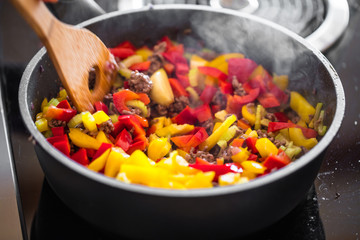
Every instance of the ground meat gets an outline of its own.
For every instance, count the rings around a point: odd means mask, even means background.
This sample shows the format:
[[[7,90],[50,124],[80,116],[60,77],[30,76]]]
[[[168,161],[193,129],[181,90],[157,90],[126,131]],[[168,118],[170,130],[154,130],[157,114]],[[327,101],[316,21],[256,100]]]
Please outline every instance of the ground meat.
[[[155,72],[161,68],[163,67],[165,61],[163,57],[160,53],[154,53],[152,56],[148,57],[148,60],[151,61],[150,66],[146,73],[150,76]]]
[[[104,122],[99,125],[99,131],[103,131],[104,133],[109,134],[114,130],[114,126],[110,118],[109,120]]]
[[[227,147],[221,151],[220,152],[218,156],[218,157],[222,157],[224,159],[224,163],[228,163],[233,162],[231,158],[234,154],[233,149],[234,148],[230,146],[228,147]]]
[[[168,107],[163,105],[157,104],[156,104],[154,109],[156,110],[151,112],[154,114],[152,115],[159,116],[166,116],[168,112]]]
[[[50,119],[52,120],[48,121],[48,126],[52,128],[55,127],[65,127],[67,123],[66,122],[66,121],[57,120],[55,119]]]
[[[216,160],[213,154],[210,153],[205,151],[201,151],[199,150],[195,153],[194,154],[195,149],[193,148],[192,148],[189,153],[190,154],[187,154],[185,158],[188,162],[192,164],[195,163],[197,157],[198,157],[209,162],[210,163],[214,163]]]
[[[234,95],[243,96],[245,96],[247,94],[243,87],[242,83],[238,82],[238,81],[236,77],[237,76],[234,76],[232,82],[232,86],[234,91]]]
[[[122,110],[121,113],[123,115],[132,115],[136,114],[137,115],[141,115],[142,113],[142,111],[140,109],[132,107],[127,107],[130,109],[128,110]]]
[[[95,137],[97,136],[98,132],[96,131],[90,131],[86,129],[85,128],[82,132],[90,136]]]
[[[215,105],[219,105],[221,109],[224,109],[226,107],[227,101],[226,96],[222,93],[221,92],[219,89],[215,94],[213,98],[211,103]]]
[[[175,116],[179,113],[187,106],[190,104],[188,97],[184,96],[179,96],[181,97],[175,97],[173,103],[169,105],[168,110],[170,117],[174,117]]]
[[[129,85],[129,89],[134,92],[139,93],[144,93],[149,94],[152,88],[152,83],[148,75],[146,75],[137,71],[133,71],[131,74],[130,78],[128,81]]]
[[[214,125],[214,120],[211,118],[205,121],[206,122],[201,123],[201,126],[205,128],[206,132],[209,134],[207,135],[211,135]]]
[[[198,55],[208,61],[210,61],[214,59],[218,56],[218,54],[212,51],[201,51],[203,52],[199,52]]]
[[[279,148],[280,146],[284,146],[286,143],[286,141],[284,140],[276,140],[276,138],[273,142],[276,147]]]

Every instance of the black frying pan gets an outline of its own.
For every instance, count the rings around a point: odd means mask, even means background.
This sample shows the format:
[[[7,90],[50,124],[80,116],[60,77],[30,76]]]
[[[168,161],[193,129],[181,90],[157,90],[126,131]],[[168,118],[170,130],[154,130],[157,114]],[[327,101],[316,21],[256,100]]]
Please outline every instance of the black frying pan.
[[[326,123],[330,128],[317,146],[295,162],[273,173],[242,185],[205,189],[181,191],[151,188],[137,185],[130,185],[88,170],[63,155],[50,145],[36,128],[33,121],[43,98],[55,96],[61,84],[44,48],[38,52],[29,64],[22,78],[19,91],[19,99],[22,118],[36,141],[35,149],[48,182],[62,201],[77,214],[89,222],[107,231],[135,238],[173,239],[178,238],[212,238],[221,239],[246,235],[271,225],[289,213],[305,196],[313,182],[319,169],[325,150],[338,131],[344,114],[345,98],[342,86],[337,74],[325,57],[301,38],[283,28],[261,19],[227,10],[216,10],[206,7],[182,5],[160,5],[139,10],[110,13],[90,20],[80,25],[89,29],[99,36],[107,46],[111,47],[124,40],[130,40],[137,46],[154,43],[165,35],[169,35],[190,45],[202,40],[208,48],[223,52],[241,52],[263,66],[271,72],[289,75],[291,89],[301,92],[313,104],[324,102],[326,114]],[[183,30],[191,28],[191,35],[186,35]]]

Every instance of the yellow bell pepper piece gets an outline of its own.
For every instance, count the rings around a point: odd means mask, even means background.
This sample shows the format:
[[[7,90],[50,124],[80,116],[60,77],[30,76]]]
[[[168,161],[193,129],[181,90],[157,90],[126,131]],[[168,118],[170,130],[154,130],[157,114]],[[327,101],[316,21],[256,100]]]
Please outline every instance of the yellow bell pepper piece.
[[[101,171],[105,167],[109,154],[111,150],[112,149],[107,149],[106,151],[97,158],[92,161],[88,166],[89,169],[97,172]]]
[[[244,169],[242,174],[240,175],[244,178],[247,178],[248,180],[255,179],[257,176],[257,174],[253,172],[251,172],[247,170]]]
[[[216,122],[214,125],[212,132],[213,134],[216,130],[217,129],[221,126],[222,122]]]
[[[140,166],[147,167],[154,166],[155,164],[155,162],[148,158],[146,154],[143,152],[139,150],[135,150],[130,156],[129,161],[128,159],[128,164]]]
[[[204,65],[208,64],[208,61],[195,54],[194,53],[191,57],[190,62],[190,68],[192,69],[196,69],[201,66],[206,66]]]
[[[43,118],[41,118],[37,120],[36,119],[35,124],[37,128],[40,132],[44,132],[48,130],[49,130],[48,123],[47,119]]]
[[[255,123],[255,106],[253,105],[244,105],[242,108],[242,115],[250,124],[252,127]]]
[[[167,182],[169,181],[169,172],[166,170],[161,168],[157,168],[150,166],[146,167],[146,166],[133,165],[129,164],[122,164],[120,168],[120,173],[125,173],[130,182],[155,187],[161,187],[168,186]]]
[[[250,161],[245,161],[241,163],[241,166],[247,171],[252,172],[256,174],[263,174],[267,168],[262,165],[262,164],[255,161],[248,160]]]
[[[58,98],[57,98],[59,102],[65,100],[66,99],[68,95],[65,89],[61,89],[63,90],[60,90],[58,94]]]
[[[68,123],[67,126],[70,128],[75,128],[75,127],[83,122],[82,119],[82,113],[78,113],[80,114],[76,114]]]
[[[174,124],[172,124],[168,126],[160,129],[157,129],[155,133],[160,137],[164,137],[178,135],[182,135],[187,133],[193,130],[194,128],[194,126],[193,125],[185,124],[180,125]]]
[[[189,86],[189,87],[186,88],[186,90],[189,94],[189,96],[193,102],[197,102],[201,100],[200,99],[199,95],[195,90],[194,88]]]
[[[212,182],[215,176],[215,172],[211,171],[207,172],[200,172],[198,173],[192,178],[187,182],[185,183],[185,187],[190,189],[199,188],[211,188],[213,187]]]
[[[226,110],[222,110],[217,112],[216,112],[214,116],[222,122],[225,120],[225,116],[229,114],[228,113]]]
[[[315,108],[300,94],[298,92],[292,91],[291,90],[290,99],[290,106],[300,117],[302,119],[307,123],[311,122],[310,121],[310,115],[314,116],[315,112]]]
[[[217,78],[212,77],[208,75],[205,77],[204,83],[205,85],[218,86],[218,82]]]
[[[226,174],[224,174],[219,176],[219,181],[218,179],[219,185],[220,186],[225,186],[229,185],[245,183],[249,181],[250,180],[246,177],[243,177],[239,174],[241,173],[234,173],[230,172]]]
[[[103,131],[99,131],[96,137],[96,140],[101,143],[108,143],[113,144],[111,141],[106,135]]]
[[[232,139],[239,130],[237,126],[233,125],[227,129],[221,136],[218,142],[224,140],[225,142],[226,143]]]
[[[165,118],[164,121],[164,126],[166,127],[172,124],[171,118]]]
[[[121,164],[125,163],[130,156],[125,153],[122,149],[117,147],[113,147],[109,155],[105,166],[104,175],[108,176],[109,177],[116,177],[120,169]]]
[[[261,120],[265,115],[265,110],[263,106],[259,104],[256,109],[255,118],[254,129],[257,130],[261,128]]]
[[[235,162],[240,163],[245,161],[249,158],[250,154],[250,152],[245,148],[239,147],[240,151],[236,154],[231,156],[231,159]]]
[[[200,72],[197,68],[191,68],[188,74],[190,86],[193,87],[198,87],[203,90],[205,81],[206,76]]]
[[[217,67],[220,71],[221,71],[226,74],[228,74],[228,62],[224,62]]]
[[[261,138],[257,140],[255,144],[256,149],[259,151],[260,155],[264,158],[270,155],[270,154],[277,155],[278,153],[278,148],[267,138]]]
[[[49,105],[48,104],[48,102],[47,98],[44,98],[44,99],[41,104],[41,111],[43,111],[45,106]]]
[[[146,61],[150,55],[151,56],[153,53],[153,51],[148,48],[144,47],[142,48],[141,48],[135,51],[136,56],[137,55],[140,55],[141,56],[143,61]]]
[[[36,118],[34,119],[38,120],[44,118],[44,114],[41,112],[40,112],[36,114]]]
[[[147,154],[149,158],[155,161],[162,158],[169,153],[170,149],[171,149],[171,145],[168,140],[167,138],[158,138],[151,141],[150,142],[148,147]]]
[[[86,112],[82,114],[82,121],[86,129],[90,131],[90,132],[94,132],[97,131],[97,127],[96,124],[95,119],[90,112]]]
[[[304,136],[300,128],[289,128],[289,135],[291,142],[292,140],[294,144],[298,146],[302,146],[309,150],[310,149],[314,147],[318,142],[316,138],[309,138],[309,139]]]
[[[75,145],[81,148],[85,148],[96,149],[96,150],[100,147],[101,143],[94,138],[82,132],[80,129],[76,128],[70,128],[69,138],[70,138],[74,145]]]
[[[288,85],[288,76],[286,75],[278,75],[274,74],[273,78],[273,82],[282,90],[285,91],[287,89]]]
[[[110,118],[105,112],[101,110],[102,111],[98,111],[93,114],[93,118],[95,119],[95,123],[99,125],[104,122],[108,121]]]
[[[206,149],[208,151],[212,149],[218,141],[224,132],[237,120],[235,115],[231,115],[207,138],[204,142],[199,145],[199,149],[202,150]]]
[[[225,62],[229,59],[234,58],[244,58],[244,55],[239,53],[226,53],[228,54],[223,54],[217,57],[205,66],[216,67],[216,68]]]
[[[131,183],[131,182],[127,177],[125,172],[120,172],[122,173],[119,173],[116,177],[117,180],[122,181],[126,183]]]

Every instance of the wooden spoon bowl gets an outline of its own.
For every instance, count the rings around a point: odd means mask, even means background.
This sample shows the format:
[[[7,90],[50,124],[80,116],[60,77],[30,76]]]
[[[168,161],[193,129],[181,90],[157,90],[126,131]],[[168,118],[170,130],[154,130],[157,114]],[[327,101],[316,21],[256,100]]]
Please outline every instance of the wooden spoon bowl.
[[[102,41],[94,34],[86,29],[79,29],[61,22],[54,17],[43,2],[39,0],[12,0],[12,2],[18,10],[28,22],[35,31],[45,46],[56,69],[61,81],[69,96],[78,111],[94,111],[94,103],[102,100],[105,95],[111,88],[115,63],[112,56]],[[89,72],[93,67],[96,72],[95,87],[90,92],[89,85]]]

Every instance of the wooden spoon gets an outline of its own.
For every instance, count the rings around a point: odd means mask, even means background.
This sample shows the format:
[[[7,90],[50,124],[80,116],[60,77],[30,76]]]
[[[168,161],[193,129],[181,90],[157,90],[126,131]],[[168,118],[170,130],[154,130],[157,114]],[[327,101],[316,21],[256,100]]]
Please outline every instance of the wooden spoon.
[[[102,100],[105,94],[109,92],[112,82],[113,76],[109,70],[109,67],[113,66],[112,56],[101,40],[87,29],[78,29],[72,26],[60,22],[54,17],[41,0],[11,0],[14,5],[35,31],[45,46],[61,80],[70,98],[78,111],[94,111],[94,102]],[[96,80],[94,88],[91,93],[88,82],[89,72],[93,67],[96,71]]]

